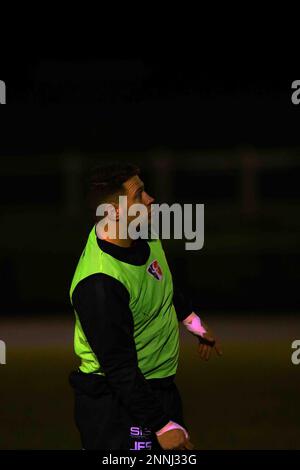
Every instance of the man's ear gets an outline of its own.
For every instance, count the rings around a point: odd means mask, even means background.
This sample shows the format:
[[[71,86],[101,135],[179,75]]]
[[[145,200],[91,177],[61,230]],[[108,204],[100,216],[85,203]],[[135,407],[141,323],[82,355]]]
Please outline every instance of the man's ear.
[[[110,220],[114,221],[118,221],[119,219],[119,208],[118,204],[114,203],[115,202],[110,202],[108,206],[107,205],[107,210],[108,214],[107,215]]]
[[[120,215],[120,206],[118,204],[114,204],[115,212],[115,220],[118,221],[119,221]]]

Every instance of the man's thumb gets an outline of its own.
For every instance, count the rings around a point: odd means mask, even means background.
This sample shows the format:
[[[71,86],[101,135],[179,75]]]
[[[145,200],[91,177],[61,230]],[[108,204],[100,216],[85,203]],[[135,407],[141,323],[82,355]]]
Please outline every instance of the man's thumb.
[[[190,440],[187,440],[184,445],[185,445],[185,448],[191,450],[193,450],[195,448],[194,444],[191,443]]]

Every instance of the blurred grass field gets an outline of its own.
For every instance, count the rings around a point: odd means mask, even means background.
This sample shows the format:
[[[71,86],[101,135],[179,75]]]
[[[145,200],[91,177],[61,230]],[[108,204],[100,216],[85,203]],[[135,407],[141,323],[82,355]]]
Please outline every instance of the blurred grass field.
[[[222,339],[223,354],[221,358],[214,357],[208,362],[201,361],[197,353],[197,340],[181,329],[181,352],[176,382],[183,400],[185,420],[190,432],[192,441],[198,449],[300,449],[300,368],[291,364],[291,342],[300,336],[300,319],[265,319],[264,329],[252,319],[245,320],[238,331],[236,317],[213,318],[213,327]],[[28,324],[23,329],[24,319],[18,327],[7,321],[1,329],[0,336],[7,344],[7,364],[0,367],[1,398],[0,403],[0,449],[80,449],[80,441],[73,417],[73,394],[68,382],[69,373],[78,363],[72,348],[73,322],[67,318],[63,323],[57,318],[51,324],[51,328],[47,328],[47,321],[39,323],[41,331],[39,337]],[[36,340],[36,346],[26,335],[26,331],[31,331]],[[290,321],[290,329],[281,332],[281,326]],[[260,331],[259,335],[253,336],[254,331]],[[44,335],[49,329],[49,337]],[[59,329],[64,328],[63,335]]]

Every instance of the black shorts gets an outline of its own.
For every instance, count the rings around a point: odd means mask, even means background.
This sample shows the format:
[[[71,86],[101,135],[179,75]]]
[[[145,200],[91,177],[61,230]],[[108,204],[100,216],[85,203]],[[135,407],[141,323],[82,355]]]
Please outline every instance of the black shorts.
[[[80,433],[81,438],[82,448],[88,450],[161,450],[155,434],[150,429],[131,419],[126,409],[119,400],[114,393],[112,393],[105,383],[99,388],[99,376],[89,375],[89,381],[86,380],[86,374],[75,371],[70,374],[70,383],[74,389],[75,393],[75,403],[74,412],[76,425]],[[187,429],[183,418],[182,401],[173,376],[165,379],[157,379],[147,380],[156,396],[161,403],[165,412],[170,416],[171,420],[179,424]]]

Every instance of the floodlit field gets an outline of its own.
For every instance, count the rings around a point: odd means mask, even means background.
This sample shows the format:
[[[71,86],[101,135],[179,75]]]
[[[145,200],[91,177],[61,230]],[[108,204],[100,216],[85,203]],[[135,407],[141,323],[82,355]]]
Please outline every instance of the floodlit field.
[[[190,431],[192,441],[198,449],[300,449],[300,367],[291,364],[291,342],[300,338],[300,317],[294,316],[214,316],[209,321],[223,341],[223,358],[214,357],[207,363],[201,361],[196,352],[197,342],[193,336],[181,331],[181,354],[176,382],[183,398],[185,419]],[[73,395],[68,383],[68,373],[78,365],[72,349],[73,319],[55,317],[54,319],[28,319],[0,320],[0,338],[7,343],[7,365],[0,365],[0,449],[80,449],[79,436],[73,421]],[[209,314],[204,320],[209,320]]]

